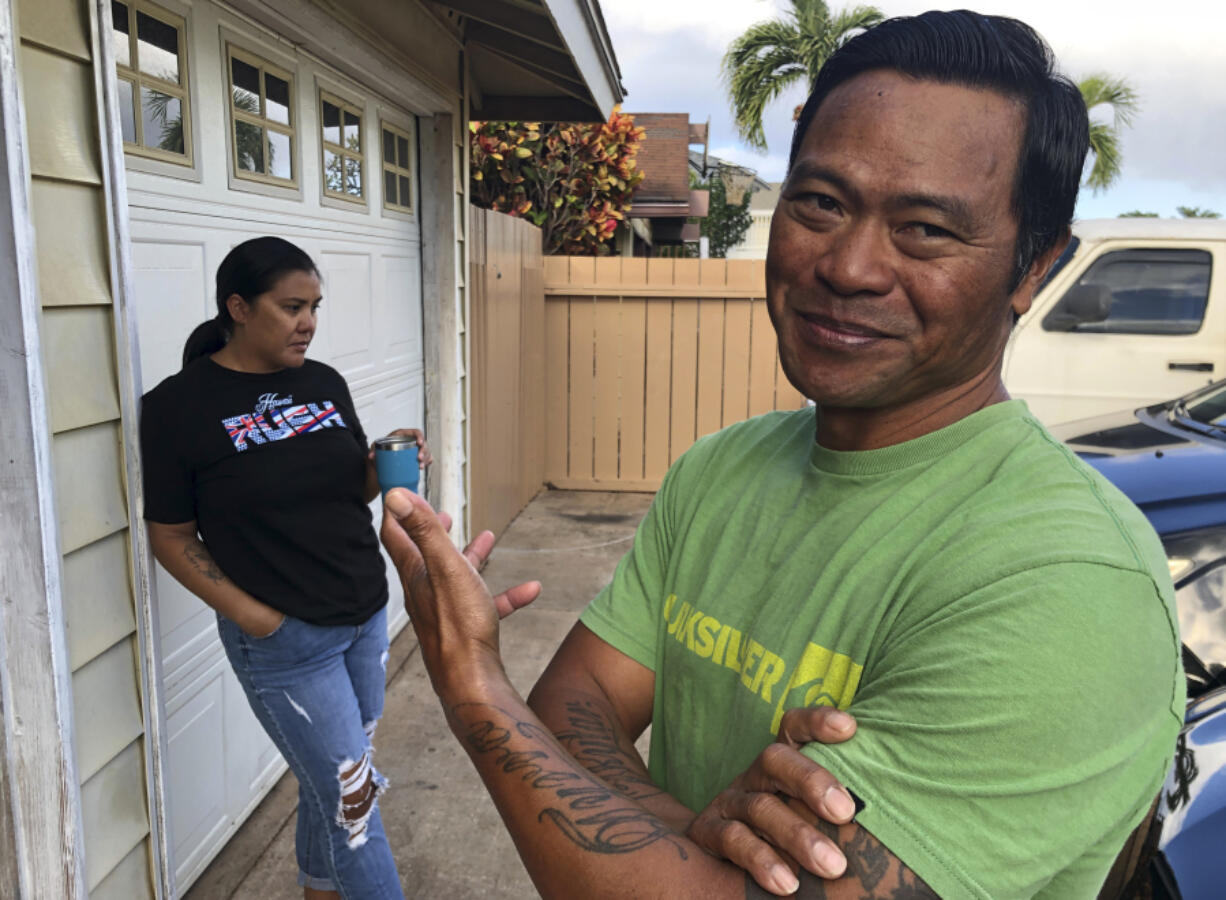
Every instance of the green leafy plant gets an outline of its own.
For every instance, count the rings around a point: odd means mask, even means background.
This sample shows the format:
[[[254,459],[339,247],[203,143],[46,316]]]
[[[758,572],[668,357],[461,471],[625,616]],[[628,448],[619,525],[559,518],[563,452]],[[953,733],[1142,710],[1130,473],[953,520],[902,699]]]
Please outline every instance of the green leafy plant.
[[[1131,210],[1118,215],[1119,218],[1158,218],[1159,214],[1155,212],[1136,210]]]
[[[1195,206],[1191,207],[1185,206],[1177,206],[1176,210],[1182,218],[1221,219],[1221,214],[1215,211]]]
[[[708,253],[713,258],[724,258],[730,248],[741,242],[752,223],[752,215],[750,211],[751,192],[746,190],[739,201],[730,197],[726,180],[717,172],[706,181],[695,186],[709,190],[709,207],[707,216],[700,220],[700,233],[709,239]]]
[[[544,126],[535,122],[471,122],[471,194],[474,205],[526,219],[542,229],[543,250],[546,254],[603,255],[611,251],[608,242],[630,209],[633,193],[644,177],[635,160],[645,129],[635,126],[632,117],[615,108],[608,122],[588,124],[562,123]]]

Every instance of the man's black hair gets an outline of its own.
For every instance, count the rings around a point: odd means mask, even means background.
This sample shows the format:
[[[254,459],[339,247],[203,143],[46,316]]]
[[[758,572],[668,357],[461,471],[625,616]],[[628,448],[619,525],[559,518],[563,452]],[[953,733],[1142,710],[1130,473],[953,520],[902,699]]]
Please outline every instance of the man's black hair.
[[[1011,291],[1019,285],[1035,260],[1056,244],[1072,220],[1089,141],[1089,117],[1079,89],[1056,70],[1051,48],[1031,27],[1015,19],[960,10],[889,19],[857,35],[834,52],[821,69],[796,124],[789,159],[789,172],[796,160],[803,138],[823,100],[838,86],[867,71],[892,70],[917,79],[995,91],[1021,102],[1026,108],[1025,128],[1011,202],[1019,226]]]

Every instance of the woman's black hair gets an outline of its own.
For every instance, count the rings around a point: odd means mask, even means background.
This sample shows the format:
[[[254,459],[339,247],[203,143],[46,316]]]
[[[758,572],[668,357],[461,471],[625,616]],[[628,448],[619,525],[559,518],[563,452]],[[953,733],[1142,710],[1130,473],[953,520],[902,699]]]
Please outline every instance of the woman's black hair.
[[[248,240],[234,247],[220,264],[216,274],[216,297],[217,315],[194,329],[184,345],[182,363],[184,367],[199,357],[216,352],[226,345],[231,336],[234,324],[227,307],[227,298],[236,294],[249,303],[270,290],[281,277],[292,272],[304,272],[318,276],[318,268],[307,253],[289,241],[273,236],[266,236]]]
[[[833,89],[863,73],[875,70],[893,70],[916,79],[994,90],[1019,101],[1026,107],[1026,124],[1015,177],[1012,202],[1018,226],[1011,291],[1019,285],[1036,259],[1059,242],[1072,220],[1089,140],[1088,113],[1078,88],[1057,72],[1050,47],[1031,27],[1015,19],[960,10],[889,19],[852,38],[832,54],[820,70],[795,127],[789,161],[789,171],[818,108]]]

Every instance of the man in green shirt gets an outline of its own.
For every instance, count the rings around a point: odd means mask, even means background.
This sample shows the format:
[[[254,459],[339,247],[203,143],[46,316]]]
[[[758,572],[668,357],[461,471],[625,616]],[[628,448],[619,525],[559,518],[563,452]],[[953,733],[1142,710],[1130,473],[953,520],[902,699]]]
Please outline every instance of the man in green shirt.
[[[545,897],[743,897],[793,893],[808,897],[1094,898],[1124,840],[1149,809],[1167,768],[1184,701],[1172,591],[1161,546],[1142,516],[1123,496],[1051,437],[1001,383],[1001,360],[1012,325],[1066,243],[1087,143],[1088,116],[1076,88],[1056,74],[1042,39],[1017,21],[959,11],[889,21],[848,42],[825,65],[797,124],[788,177],[774,218],[767,264],[767,299],[786,374],[817,408],[759,417],[703,439],[673,467],[610,586],[592,603],[525,704],[501,672],[496,616],[532,598],[534,585],[491,601],[474,569],[493,540],[484,535],[460,557],[424,501],[391,492],[382,535],[401,573],[426,664],[455,731],[491,792],[538,888]],[[805,711],[821,708],[854,712],[856,735],[828,730],[839,723]],[[632,747],[649,722],[652,730],[649,771]],[[823,839],[811,824],[815,817],[839,824]],[[819,877],[794,876],[791,859]]]

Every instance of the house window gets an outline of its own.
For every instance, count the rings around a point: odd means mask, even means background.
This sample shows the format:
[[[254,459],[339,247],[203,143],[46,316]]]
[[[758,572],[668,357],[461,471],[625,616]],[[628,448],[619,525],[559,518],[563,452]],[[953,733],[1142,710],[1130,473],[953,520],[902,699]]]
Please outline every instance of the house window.
[[[112,1],[111,42],[117,66],[121,125],[125,149],[128,153],[189,165],[193,164],[184,19],[142,0]]]
[[[231,128],[231,150],[234,173],[239,178],[286,186],[295,184],[297,176],[294,165],[295,121],[293,111],[293,76],[259,58],[233,47],[228,47],[228,60]]]
[[[410,138],[408,133],[384,121],[381,125],[382,141],[382,164],[384,187],[384,208],[412,213],[411,169],[410,164]]]
[[[320,104],[323,188],[325,196],[363,203],[365,196],[364,186],[362,132],[362,112],[358,107],[325,92],[320,91]]]

